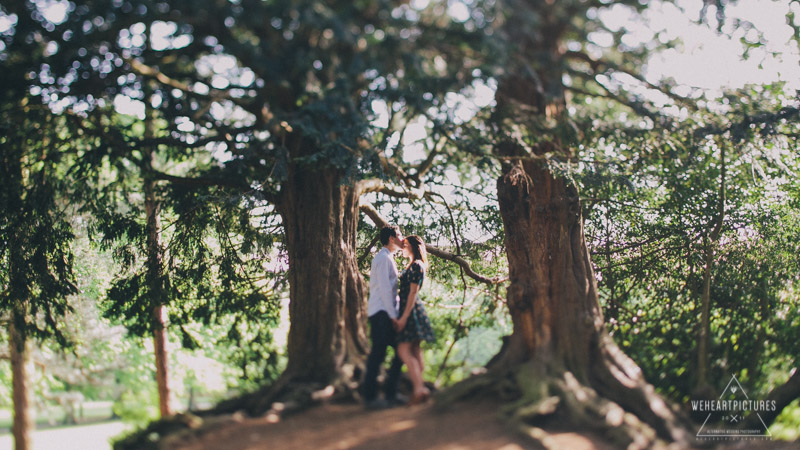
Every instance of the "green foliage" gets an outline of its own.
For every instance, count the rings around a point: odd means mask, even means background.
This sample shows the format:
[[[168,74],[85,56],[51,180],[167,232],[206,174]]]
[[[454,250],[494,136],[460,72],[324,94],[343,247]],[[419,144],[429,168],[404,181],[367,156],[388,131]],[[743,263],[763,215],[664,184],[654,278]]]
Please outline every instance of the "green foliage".
[[[707,245],[713,246],[711,293],[711,381],[723,385],[733,373],[756,394],[764,394],[778,382],[774,373],[788,373],[798,349],[783,337],[797,334],[796,305],[798,254],[800,239],[796,201],[796,182],[790,182],[800,166],[791,149],[797,122],[797,108],[784,106],[792,101],[779,86],[741,90],[723,98],[729,114],[715,115],[700,110],[669,130],[650,129],[646,127],[595,129],[595,144],[586,146],[582,157],[591,162],[580,175],[586,199],[587,235],[600,278],[600,293],[609,327],[617,342],[642,368],[647,379],[676,400],[685,402],[695,386],[696,340]],[[721,165],[725,165],[724,215],[719,216]],[[718,242],[709,240],[718,221],[722,220]]]
[[[84,5],[69,9],[60,23],[48,23],[33,1],[20,2],[14,12],[22,17],[29,9],[34,17],[19,33],[40,32],[44,41],[54,44],[47,58],[47,81],[41,88],[60,95],[69,95],[92,110],[102,99],[121,94],[155,106],[165,131],[155,141],[171,143],[168,160],[194,156],[194,148],[211,143],[232,156],[217,173],[249,185],[255,182],[269,195],[277,193],[287,174],[287,163],[342,169],[344,180],[381,171],[376,158],[377,148],[364,144],[381,131],[371,122],[373,101],[385,101],[409,119],[443,103],[444,94],[474,79],[489,53],[487,36],[479,30],[487,25],[481,3],[474,6],[480,14],[462,24],[442,14],[447,4],[439,1],[420,11],[405,4],[336,2],[203,2],[124,2]],[[134,152],[143,139],[121,138]]]
[[[2,33],[0,126],[1,164],[0,276],[2,312],[25,306],[34,334],[59,336],[62,322],[79,338],[91,325],[60,320],[71,309],[64,299],[79,286],[87,304],[100,302],[105,316],[140,337],[151,332],[152,306],[166,302],[174,342],[228,364],[230,387],[249,389],[276,376],[283,363],[273,335],[279,324],[280,298],[286,294],[286,252],[279,207],[292,169],[335,170],[343,183],[369,177],[393,180],[399,172],[381,163],[381,157],[393,157],[415,188],[425,186],[435,192],[415,201],[371,193],[370,202],[405,231],[466,259],[481,275],[503,277],[507,271],[494,185],[500,163],[489,152],[506,131],[491,125],[490,107],[463,124],[451,102],[453,93],[466,92],[482,78],[524,67],[526,75],[551,65],[572,95],[568,121],[515,119],[515,139],[526,147],[552,141],[575,149],[575,157],[548,155],[550,168],[581,183],[588,241],[598,270],[601,298],[611,334],[663,393],[684,402],[693,387],[696,322],[707,246],[714,251],[712,290],[712,379],[723,383],[732,372],[760,394],[777,384],[798,353],[798,278],[800,187],[796,180],[797,97],[780,86],[749,87],[717,99],[676,97],[663,82],[674,112],[658,112],[662,105],[632,86],[650,51],[673,46],[656,31],[653,41],[630,46],[625,29],[611,30],[596,17],[600,10],[617,7],[640,12],[648,6],[638,1],[613,2],[598,8],[579,1],[558,1],[548,10],[562,21],[568,57],[558,61],[537,55],[529,60],[504,60],[518,43],[501,43],[486,29],[496,17],[492,2],[471,2],[471,17],[460,23],[443,12],[447,2],[433,1],[423,9],[386,2],[338,1],[127,1],[72,4],[59,24],[47,21],[37,1],[4,3],[2,13],[13,25]],[[468,279],[458,266],[432,258],[428,282],[421,293],[440,339],[427,350],[427,378],[444,385],[457,381],[488,360],[509,328],[502,287],[490,288]],[[152,416],[155,403],[151,364],[139,340],[102,341],[85,339],[76,351],[87,351],[80,364],[95,365],[115,352],[127,367],[113,372],[123,389],[115,407],[118,414],[141,422]],[[86,281],[99,262],[73,259],[66,196],[82,202],[93,217],[91,234],[120,266],[113,280]],[[162,229],[163,270],[158,276],[159,294],[148,277],[144,184],[154,181]],[[413,151],[399,143],[411,123],[422,123],[428,135],[418,144],[434,161],[428,172],[417,173]],[[364,219],[359,224],[360,268],[367,273],[376,230]],[[145,119],[118,114],[110,106],[117,96],[129,98],[146,111]],[[201,389],[201,377],[193,368],[180,369],[188,388]],[[108,394],[95,386],[62,383],[93,397]],[[501,19],[541,25],[541,19],[511,12]],[[722,164],[727,168],[724,215],[719,210]],[[712,240],[714,225],[721,220],[720,237]],[[610,35],[612,44],[601,45],[598,36]],[[602,61],[583,58],[581,53],[604,56]],[[375,115],[385,108],[386,124]]]
[[[427,295],[421,296],[429,313],[437,338],[436,342],[425,346],[427,364],[425,378],[441,386],[447,386],[469,377],[473,372],[481,370],[500,350],[503,336],[510,334],[511,330],[510,318],[504,309],[497,308],[500,301],[493,292],[486,293],[474,287],[469,292],[473,297],[458,303],[453,303],[461,293],[443,289],[439,296]]]
[[[66,202],[74,181],[65,177],[65,167],[71,159],[71,149],[78,137],[65,127],[67,120],[54,114],[37,97],[30,94],[24,75],[30,66],[41,62],[42,46],[38,43],[25,42],[2,33],[4,67],[0,79],[3,89],[0,100],[0,208],[3,212],[0,224],[0,313],[9,318],[21,334],[43,338],[53,337],[66,346],[68,342],[60,331],[59,320],[72,309],[65,298],[75,292],[71,243],[73,236],[69,223]]]
[[[795,400],[782,411],[775,423],[769,429],[770,433],[777,439],[788,441],[796,441],[800,436],[800,400]]]
[[[154,385],[150,383],[145,390],[140,389],[132,390],[126,390],[114,404],[113,409],[114,414],[127,423],[131,423],[137,427],[141,427],[158,417],[159,413],[158,408],[158,392]]]
[[[168,303],[169,321],[180,330],[182,342],[190,348],[199,345],[190,328],[191,323],[227,323],[226,339],[237,344],[243,369],[272,376],[278,363],[270,331],[277,323],[277,297],[284,288],[283,252],[277,208],[268,207],[266,201],[279,204],[290,168],[335,169],[342,182],[369,176],[387,177],[377,158],[394,132],[430,110],[442,107],[446,93],[483,74],[479,69],[487,58],[486,35],[478,30],[488,24],[477,15],[463,23],[448,19],[441,1],[419,11],[405,4],[290,2],[119,2],[79,5],[67,10],[62,20],[50,23],[35,2],[25,1],[6,12],[22,18],[14,32],[19,38],[38,34],[50,50],[46,56],[47,67],[27,67],[31,73],[40,73],[37,90],[85,111],[76,126],[96,143],[96,148],[77,163],[74,171],[90,181],[98,195],[87,196],[88,210],[96,217],[95,230],[120,263],[123,270],[110,286],[105,312],[140,337],[151,331],[151,311],[156,304]],[[142,212],[142,184],[156,178],[171,182],[159,185],[157,194],[164,226],[164,270],[155,281],[146,268],[146,227]],[[120,118],[107,107],[116,95],[144,103],[146,123]],[[375,124],[372,104],[383,101],[395,119],[388,130]]]

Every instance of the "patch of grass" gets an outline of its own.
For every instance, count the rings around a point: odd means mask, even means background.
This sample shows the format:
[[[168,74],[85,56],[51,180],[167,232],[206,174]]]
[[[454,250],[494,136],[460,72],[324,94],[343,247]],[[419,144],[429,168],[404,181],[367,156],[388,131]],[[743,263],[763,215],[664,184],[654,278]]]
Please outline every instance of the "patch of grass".
[[[108,401],[88,401],[81,404],[75,414],[79,423],[95,422],[100,420],[111,419],[113,415],[112,408],[112,402]],[[47,407],[44,411],[33,411],[34,420],[37,428],[44,428],[65,425],[64,421],[67,414],[62,406],[52,405]],[[9,409],[0,409],[0,432],[9,432],[13,421],[13,412]]]
[[[769,429],[772,434],[776,439],[792,441],[800,439],[800,400],[796,400],[783,409],[783,410],[774,423]]]

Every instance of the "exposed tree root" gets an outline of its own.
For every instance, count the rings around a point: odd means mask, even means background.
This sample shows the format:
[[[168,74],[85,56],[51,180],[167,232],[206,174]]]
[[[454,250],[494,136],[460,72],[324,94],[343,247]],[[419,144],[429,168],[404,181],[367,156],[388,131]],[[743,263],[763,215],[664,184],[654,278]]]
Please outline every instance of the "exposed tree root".
[[[277,421],[286,416],[298,413],[324,402],[355,402],[359,400],[358,381],[362,369],[358,364],[344,365],[339,376],[327,383],[303,380],[286,372],[273,383],[258,390],[222,402],[209,410],[178,414],[152,422],[144,429],[131,434],[114,445],[114,450],[125,450],[158,449],[168,447],[172,442],[196,439],[212,429],[224,424],[242,420],[245,416],[265,418],[269,421]]]
[[[609,336],[603,334],[601,339],[605,340],[600,347],[602,351],[598,358],[594,360],[589,375],[591,385],[604,397],[618,404],[626,410],[631,412],[654,429],[661,438],[672,442],[687,443],[695,441],[695,434],[690,432],[694,427],[689,418],[677,408],[673,408],[659,395],[655,391],[652,385],[645,381],[639,367],[613,343]]]
[[[493,370],[466,380],[437,395],[437,408],[444,408],[456,401],[485,394],[499,396],[508,402],[499,412],[514,429],[546,448],[559,448],[549,431],[580,429],[599,435],[614,448],[639,449],[662,448],[684,448],[697,445],[683,420],[676,418],[664,401],[643,383],[630,379],[613,384],[608,373],[600,377],[605,380],[600,391],[577,379],[571,372],[528,362],[507,370]],[[627,395],[630,400],[622,402],[616,400]]]
[[[317,381],[312,381],[300,378],[289,372],[285,372],[272,384],[263,388],[256,392],[247,393],[238,397],[222,402],[211,410],[200,414],[205,415],[214,415],[231,413],[239,411],[243,412],[250,416],[271,415],[277,419],[283,416],[304,410],[312,406],[325,402],[353,402],[361,399],[358,391],[359,379],[363,371],[362,364],[348,364],[343,365],[339,375],[325,383]]]

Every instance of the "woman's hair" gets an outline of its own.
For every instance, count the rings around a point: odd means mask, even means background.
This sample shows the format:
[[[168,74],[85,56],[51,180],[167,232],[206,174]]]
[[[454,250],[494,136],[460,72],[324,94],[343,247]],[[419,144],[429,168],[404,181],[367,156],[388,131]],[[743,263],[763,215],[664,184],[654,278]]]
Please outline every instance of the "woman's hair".
[[[406,240],[411,247],[413,258],[409,265],[417,260],[421,260],[423,263],[425,269],[427,269],[428,265],[427,253],[424,242],[419,236],[416,235],[406,236]]]

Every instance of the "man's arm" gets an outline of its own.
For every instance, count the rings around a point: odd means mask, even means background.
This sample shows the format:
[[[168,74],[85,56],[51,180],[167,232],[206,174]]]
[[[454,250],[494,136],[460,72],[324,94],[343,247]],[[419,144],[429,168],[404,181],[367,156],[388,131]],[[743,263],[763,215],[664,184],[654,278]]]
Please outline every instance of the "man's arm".
[[[397,276],[396,266],[390,254],[383,258],[382,257],[380,272],[383,279],[381,284],[382,290],[381,294],[382,296],[383,304],[391,307],[390,317],[395,318],[397,314],[395,308],[397,292],[394,287]]]

